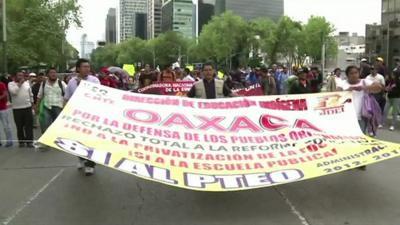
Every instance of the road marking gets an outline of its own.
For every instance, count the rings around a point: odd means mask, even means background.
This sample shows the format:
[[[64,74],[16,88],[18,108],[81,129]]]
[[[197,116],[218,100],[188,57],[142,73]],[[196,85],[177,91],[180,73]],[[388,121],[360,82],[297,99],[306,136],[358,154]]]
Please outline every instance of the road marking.
[[[301,222],[302,225],[311,225],[303,215],[298,211],[294,205],[286,195],[285,193],[280,190],[276,187],[274,187],[274,188],[285,201],[288,206],[290,207],[291,213],[295,215]]]
[[[27,207],[35,200],[37,199],[39,195],[43,192],[63,173],[65,169],[62,169],[51,179],[40,189],[33,195],[21,206],[10,216],[3,222],[3,225],[7,225],[13,220]]]

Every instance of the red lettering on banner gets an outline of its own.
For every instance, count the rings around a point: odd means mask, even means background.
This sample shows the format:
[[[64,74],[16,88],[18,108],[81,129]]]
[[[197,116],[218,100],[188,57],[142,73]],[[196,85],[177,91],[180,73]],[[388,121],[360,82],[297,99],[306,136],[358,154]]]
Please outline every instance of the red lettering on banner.
[[[288,127],[288,125],[283,123],[283,122],[287,122],[285,119],[270,115],[263,115],[260,119],[260,123],[262,127],[268,130],[277,130],[282,129],[286,127]],[[277,122],[274,122],[275,121]]]
[[[263,101],[259,102],[260,107],[263,108],[275,110],[288,111],[303,111],[308,110],[307,106],[307,102],[306,99],[298,99],[284,100],[280,100],[279,98],[274,101]]]
[[[236,117],[231,126],[229,129],[229,131],[233,132],[237,132],[240,130],[245,129],[249,130],[253,132],[261,132],[261,129],[252,121],[248,118],[244,116],[239,116],[241,117]]]
[[[289,122],[283,118],[277,116],[266,114],[262,115],[259,120],[259,124],[254,123],[251,119],[246,116],[241,116],[235,117],[231,124],[228,128],[223,127],[220,123],[227,119],[224,117],[210,117],[194,115],[192,118],[179,113],[172,113],[161,123],[161,117],[158,113],[147,110],[139,110],[133,109],[125,111],[125,117],[136,122],[141,122],[147,124],[157,124],[161,126],[173,127],[176,126],[182,126],[188,129],[203,130],[213,129],[217,131],[236,132],[243,130],[250,131],[254,133],[261,132],[264,130],[270,130],[274,131],[290,127],[321,132],[322,130],[318,128],[307,120],[301,119],[296,120],[293,125],[287,123]],[[87,118],[92,116],[90,113],[82,113],[80,117]],[[192,121],[194,119],[200,120],[201,124],[196,127]],[[296,138],[302,138],[308,134],[303,135],[299,133],[294,138],[291,134],[291,139]],[[276,138],[275,142],[277,142],[279,138]]]
[[[295,128],[305,129],[309,129],[314,130],[320,132],[321,132],[323,131],[307,121],[302,119],[298,119],[298,121],[297,119],[294,125]]]
[[[175,114],[171,114],[169,118],[168,118],[162,123],[164,127],[165,126],[170,127],[170,126],[175,125],[182,126],[188,129],[195,129],[195,127],[187,118],[187,117],[182,114],[174,113]]]
[[[203,122],[198,128],[198,129],[203,130],[207,130],[211,128],[213,128],[218,131],[225,131],[225,128],[220,125],[219,122],[223,121],[226,118],[224,117],[216,117],[208,118],[204,116],[197,116],[197,118],[201,120]]]
[[[125,112],[125,117],[127,117],[129,119],[134,120],[138,122],[149,123],[157,123],[161,120],[160,117],[157,113],[145,110],[128,110],[126,111]],[[148,116],[148,119],[141,119],[137,117],[137,114],[144,114]]]

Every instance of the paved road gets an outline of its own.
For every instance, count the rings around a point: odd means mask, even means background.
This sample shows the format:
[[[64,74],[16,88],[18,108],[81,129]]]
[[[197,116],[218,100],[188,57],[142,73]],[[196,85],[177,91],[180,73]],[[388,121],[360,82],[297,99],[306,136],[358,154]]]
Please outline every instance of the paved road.
[[[356,170],[296,183],[270,188],[232,193],[205,193],[182,190],[147,181],[103,167],[98,167],[96,176],[85,177],[78,173],[75,167],[76,158],[58,151],[37,152],[33,150],[16,148],[4,149],[0,150],[0,224],[5,225],[69,225],[73,224],[92,225],[190,225],[194,224],[221,225],[334,225],[396,225],[400,224],[400,158],[369,166],[366,172]],[[390,132],[382,129],[379,138],[400,143],[400,132]]]

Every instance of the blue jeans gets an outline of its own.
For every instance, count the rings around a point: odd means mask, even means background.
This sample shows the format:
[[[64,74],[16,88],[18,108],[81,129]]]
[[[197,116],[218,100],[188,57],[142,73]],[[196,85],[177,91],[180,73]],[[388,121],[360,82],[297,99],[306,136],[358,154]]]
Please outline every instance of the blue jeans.
[[[12,142],[12,132],[11,123],[8,110],[0,110],[0,123],[2,124],[6,138],[7,144],[13,143]]]
[[[396,122],[396,118],[398,114],[400,111],[400,98],[389,98],[385,106],[384,113],[384,120],[387,120],[388,115],[389,111],[390,108],[392,107],[392,126],[395,126]]]
[[[53,123],[61,112],[62,110],[62,108],[54,106],[52,106],[51,109],[44,107],[44,120],[41,129],[43,134],[46,130],[47,130],[49,126]]]

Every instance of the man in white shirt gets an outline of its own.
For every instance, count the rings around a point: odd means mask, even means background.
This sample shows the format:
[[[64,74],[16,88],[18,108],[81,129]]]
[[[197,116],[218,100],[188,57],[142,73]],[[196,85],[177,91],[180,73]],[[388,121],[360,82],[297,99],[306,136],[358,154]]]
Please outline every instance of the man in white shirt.
[[[90,75],[90,73],[91,69],[89,60],[85,59],[78,59],[76,63],[76,66],[77,76],[72,78],[71,79],[68,83],[65,93],[64,100],[66,104],[69,101],[73,94],[77,89],[81,81],[84,80],[91,83],[100,84],[100,82],[98,78],[94,76]],[[84,159],[85,158],[79,158],[78,169],[79,170],[84,169],[84,171],[86,176],[90,176],[94,174],[94,170],[96,163],[92,161]]]
[[[61,112],[63,108],[64,104],[64,98],[65,92],[67,85],[62,81],[57,78],[57,72],[55,68],[50,68],[47,72],[48,79],[41,83],[37,98],[37,103],[35,109],[37,112],[41,101],[44,101],[44,110],[43,114],[44,116],[42,125],[41,129],[43,134],[47,129],[56,119]]]
[[[382,117],[383,115],[383,114],[386,102],[385,94],[384,90],[386,85],[385,84],[385,77],[377,72],[378,71],[376,67],[371,67],[371,73],[366,78],[366,80],[371,81],[375,83],[379,83],[380,84],[382,88],[380,92],[372,95],[374,96],[374,97],[380,106],[382,113]],[[380,121],[379,128],[381,128],[383,127],[382,123],[384,122],[382,121]]]
[[[13,113],[16,126],[17,130],[17,134],[19,142],[19,147],[25,147],[33,148],[33,114],[32,112],[33,96],[29,82],[30,81],[25,81],[24,73],[20,72],[17,72],[14,78],[14,81],[8,84],[8,89],[10,93],[12,102]]]

